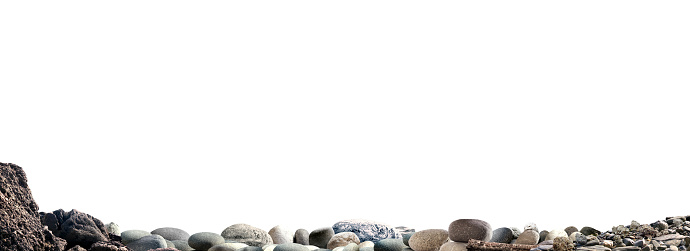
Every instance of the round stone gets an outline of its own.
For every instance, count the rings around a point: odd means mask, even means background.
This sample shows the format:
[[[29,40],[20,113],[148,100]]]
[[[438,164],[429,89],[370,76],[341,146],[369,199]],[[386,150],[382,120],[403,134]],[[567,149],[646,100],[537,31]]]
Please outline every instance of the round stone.
[[[312,245],[317,246],[317,247],[326,249],[329,241],[335,234],[333,229],[330,227],[323,227],[325,228],[320,228],[312,231],[309,235],[309,244]]]
[[[346,245],[343,249],[343,251],[359,251],[359,245],[354,243],[350,243]]]
[[[247,244],[235,242],[236,243],[223,243],[215,245],[212,247],[207,250],[209,251],[236,251],[240,249],[248,246]]]
[[[573,226],[570,226],[564,229],[565,233],[566,231],[567,236],[569,236],[573,233],[575,232],[579,232],[579,229],[578,228]]]
[[[143,237],[151,235],[151,233],[147,231],[143,230],[127,230],[121,233],[122,242],[121,240],[121,242],[126,245]]]
[[[268,233],[271,238],[273,243],[276,244],[293,243],[294,239],[294,236],[293,236],[295,232],[279,225],[270,229]]]
[[[550,231],[545,238],[544,241],[553,240],[558,237],[563,237],[567,238],[569,237],[565,231],[560,229],[555,229],[551,231]]]
[[[149,235],[141,238],[126,245],[130,249],[133,251],[146,251],[152,249],[167,248],[167,244],[165,240],[162,236],[158,235]]]
[[[295,231],[293,239],[293,242],[296,243],[304,245],[309,245],[309,236],[310,234],[308,230],[304,229],[299,229]]]
[[[283,244],[277,244],[273,250],[274,251],[311,251],[305,246],[300,244],[294,243],[287,243]]]
[[[482,241],[490,241],[492,236],[492,229],[489,223],[481,220],[475,219],[459,219],[450,223],[448,230],[450,240],[457,242],[469,242],[470,239],[474,239]]]
[[[229,241],[238,242],[246,244],[250,246],[256,246],[261,247],[268,244],[273,244],[271,237],[267,232],[261,229],[251,226],[247,224],[235,224],[226,228],[221,234],[222,237]]]
[[[583,236],[579,231],[575,231],[577,232],[574,232],[569,235],[569,239],[574,242],[577,242],[577,240],[579,236]]]
[[[510,227],[510,228],[513,233],[513,239],[517,239],[522,232],[523,230],[518,229],[520,228],[514,227]]]
[[[306,247],[311,251],[316,250],[321,248],[311,245],[303,245]]]
[[[526,230],[522,233],[520,235],[515,242],[515,244],[535,245],[539,243],[540,239],[540,235],[537,231],[529,229],[530,230]]]
[[[360,249],[366,247],[372,247],[372,249],[375,245],[375,243],[371,241],[364,241],[359,244],[359,247]]]
[[[514,238],[514,232],[510,228],[502,227],[494,230],[493,229],[492,236],[490,242],[501,243],[510,243]]]
[[[207,250],[216,245],[220,244],[225,243],[225,239],[220,235],[210,232],[199,232],[201,233],[196,233],[190,236],[188,240],[188,245],[196,250],[203,250],[201,251]]]
[[[375,243],[374,250],[377,251],[401,251],[407,246],[404,244],[402,239],[394,239],[390,238],[388,239],[384,239],[379,241]]]
[[[376,242],[383,239],[392,238],[400,238],[401,236],[396,232],[395,228],[389,225],[373,221],[360,219],[354,219],[352,220],[346,220],[335,223],[332,227],[335,233],[347,232],[351,232],[355,233],[358,237],[360,241],[371,241]]]
[[[440,251],[467,251],[467,245],[469,244],[462,242],[447,242],[440,247]]]
[[[360,247],[359,251],[374,251],[374,247]],[[327,248],[326,250],[328,250]]]
[[[585,226],[579,231],[586,236],[593,235],[599,235],[601,233],[600,231],[595,229],[591,227]]]
[[[242,248],[241,248],[236,251],[264,251],[261,247],[251,246],[247,246]]]
[[[156,234],[161,236],[167,240],[185,240],[189,239],[190,235],[185,231],[181,229],[177,228],[169,227],[162,227],[164,228],[159,228],[152,231],[151,230],[151,234]]]
[[[525,225],[523,229],[524,231],[529,230],[533,230],[539,232],[538,228],[536,224],[532,222],[530,222]]]
[[[449,241],[449,232],[443,229],[427,229],[414,233],[409,241],[410,247],[415,251],[438,251],[442,245]]]
[[[543,231],[539,232],[539,243],[543,242],[548,234],[549,234],[549,232],[545,230],[541,230]]]
[[[352,232],[342,232],[334,235],[331,238],[328,243],[326,248],[332,250],[337,247],[341,247],[345,246],[350,243],[354,243],[359,244],[360,240],[356,234]]]
[[[409,240],[414,233],[415,232],[410,232],[412,233],[408,233],[402,234],[403,243],[409,247]]]
[[[174,241],[170,241],[174,244],[175,248],[179,250],[180,251],[190,251],[194,250],[194,249],[190,247],[187,241],[188,240],[172,240]]]

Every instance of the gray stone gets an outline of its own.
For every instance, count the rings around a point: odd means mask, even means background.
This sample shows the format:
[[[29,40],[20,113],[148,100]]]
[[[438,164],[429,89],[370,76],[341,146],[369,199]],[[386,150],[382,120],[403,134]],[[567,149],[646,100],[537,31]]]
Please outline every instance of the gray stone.
[[[344,245],[343,251],[359,251],[359,245],[354,243],[350,243],[345,246]]]
[[[553,247],[555,251],[570,251],[574,249],[574,245],[572,241],[567,237],[559,236],[560,237],[556,237],[553,241]]]
[[[273,244],[271,237],[267,232],[261,229],[245,224],[235,224],[226,228],[220,235],[227,240],[237,242],[244,243],[250,246],[256,246],[261,247],[269,244]]]
[[[309,245],[309,238],[310,234],[308,230],[304,229],[299,229],[295,231],[293,239],[293,242],[296,243],[304,245]]]
[[[526,230],[519,236],[515,242],[515,244],[534,245],[535,245],[539,242],[540,238],[540,234],[534,230]]]
[[[126,245],[143,237],[151,235],[151,233],[147,231],[143,230],[127,230],[121,233],[122,243]]]
[[[401,236],[402,239],[402,235],[407,234],[413,234],[415,231],[415,229],[403,226],[397,226],[399,227],[395,227],[395,231]]]
[[[638,240],[633,243],[633,246],[636,246],[641,248],[643,247],[647,244],[645,240],[643,239],[639,240]]]
[[[390,238],[388,239],[384,239],[377,242],[375,242],[374,250],[377,251],[401,251],[407,246],[403,243],[403,239],[394,239]]]
[[[590,235],[599,235],[601,233],[600,231],[595,229],[591,227],[585,226],[579,231],[583,234],[587,236]]]
[[[356,234],[352,232],[341,232],[334,235],[332,236],[327,245],[327,249],[331,249],[332,250],[336,248],[337,247],[343,247],[350,243],[354,243],[359,244],[360,240]]]
[[[300,244],[294,243],[287,243],[283,244],[277,244],[273,250],[274,251],[311,251],[305,246]]]
[[[567,233],[563,230],[559,229],[555,229],[555,230],[550,231],[545,238],[544,241],[553,240],[558,237],[564,237],[568,238],[568,237]]]
[[[322,248],[326,249],[329,241],[335,234],[333,228],[329,227],[324,227],[326,228],[319,228],[312,231],[309,235],[309,245],[313,245]]]
[[[187,241],[188,240],[172,240],[174,241],[170,241],[175,245],[175,248],[181,251],[190,251],[194,250],[194,249],[190,247]]]
[[[262,251],[264,250],[260,247],[252,246],[248,246],[244,247],[236,251]]]
[[[540,242],[544,241],[546,237],[549,233],[549,232],[545,230],[541,230],[543,231],[539,232],[539,242]]]
[[[151,230],[151,234],[156,234],[162,236],[164,239],[172,241],[173,240],[188,240],[190,236],[190,234],[183,230],[178,228],[168,227],[162,227],[164,228],[159,228],[152,231]]]
[[[516,227],[510,227],[510,228],[513,233],[513,239],[517,239],[519,236],[523,231]]]
[[[116,223],[112,222],[111,222],[105,225],[108,233],[119,236],[121,235],[121,232],[118,225]]]
[[[358,219],[351,220],[345,220],[335,223],[332,227],[335,233],[347,232],[351,232],[355,233],[358,237],[360,241],[371,241],[376,242],[383,239],[392,238],[401,238],[400,234],[396,232],[395,228],[391,226],[386,224],[368,220]]]
[[[467,245],[469,244],[462,242],[454,242],[450,241],[452,242],[447,242],[441,246],[439,251],[467,251]]]
[[[209,249],[214,246],[220,244],[225,243],[225,239],[220,235],[210,232],[199,232],[201,233],[196,233],[190,236],[188,240],[188,245],[196,250],[200,250],[204,251]]]
[[[612,251],[640,251],[641,249],[640,247],[632,246],[627,246],[623,247],[617,247],[612,249]]]
[[[490,242],[503,243],[511,243],[511,242],[514,238],[513,232],[510,228],[502,227],[493,230],[492,235]]]
[[[443,244],[450,241],[448,231],[441,229],[428,229],[417,232],[413,234],[409,241],[410,247],[415,251],[438,251]]]
[[[414,233],[414,232],[410,233],[406,233],[402,235],[403,243],[407,246],[409,246],[409,240]]]
[[[293,243],[294,239],[294,233],[293,231],[279,225],[277,225],[270,229],[268,233],[271,238],[273,243],[276,244]]]
[[[371,241],[363,241],[365,242],[360,242],[359,247],[359,248],[368,247],[372,247],[372,249],[375,245],[375,243]]]
[[[596,246],[591,246],[579,247],[575,250],[579,251],[611,251],[611,249],[603,246],[601,245],[594,245]]]
[[[575,232],[579,232],[578,228],[573,226],[570,226],[564,229],[564,230],[567,234],[567,236],[569,236],[573,233]]]
[[[243,243],[236,243],[238,242],[233,243],[229,243],[225,242],[227,243],[223,243],[215,245],[207,250],[210,251],[236,251],[245,247],[248,247],[248,245]]]
[[[127,247],[133,251],[146,251],[150,249],[167,248],[167,244],[165,240],[162,236],[158,235],[149,235],[141,238],[128,244],[127,243]]]
[[[624,245],[628,246],[632,246],[634,245],[634,241],[632,239],[628,238],[623,238],[622,241]]]
[[[533,230],[539,232],[537,225],[535,223],[529,222],[531,223],[526,224],[523,229],[524,231],[529,230]]]
[[[79,245],[85,248],[90,248],[95,243],[101,241],[108,241],[108,234],[104,224],[98,219],[88,214],[79,211],[74,209],[68,212],[63,216],[64,222],[62,222],[60,226],[61,230],[56,232],[56,236],[67,240],[68,246]]]
[[[490,241],[492,236],[492,229],[489,223],[481,220],[475,219],[459,219],[450,223],[448,230],[450,240],[457,242],[468,242],[470,239],[474,239],[482,241]]]

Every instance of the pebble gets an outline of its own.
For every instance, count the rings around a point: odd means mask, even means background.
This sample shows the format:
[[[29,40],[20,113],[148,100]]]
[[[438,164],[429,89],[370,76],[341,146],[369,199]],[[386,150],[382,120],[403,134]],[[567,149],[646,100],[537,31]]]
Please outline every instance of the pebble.
[[[209,249],[214,246],[220,244],[225,243],[225,239],[220,235],[210,232],[199,232],[201,233],[196,233],[190,236],[188,240],[188,245],[196,250],[200,250],[204,251]]]
[[[364,241],[359,244],[359,247],[360,249],[364,247],[372,247],[372,249],[375,245],[375,243],[371,241]]]
[[[553,240],[558,237],[564,237],[568,238],[568,234],[563,230],[559,229],[554,229],[547,234],[544,240],[544,241]]]
[[[350,243],[354,243],[359,244],[360,240],[356,234],[352,232],[341,232],[332,236],[330,240],[329,240],[326,248],[332,250],[337,247],[341,247],[345,246]]]
[[[579,232],[578,228],[573,226],[570,226],[564,229],[564,230],[567,234],[569,237],[572,233],[576,232]]]
[[[335,235],[334,230],[330,227],[323,227],[325,228],[321,228],[313,230],[309,235],[309,244],[312,245],[316,246],[320,248],[327,248],[328,243],[331,238]]]
[[[516,227],[510,227],[510,228],[513,233],[514,238],[512,239],[517,239],[519,236],[523,231]]]
[[[409,246],[409,240],[414,233],[414,232],[410,233],[407,233],[402,235],[403,243],[408,246]]]
[[[133,251],[146,251],[150,249],[167,248],[167,244],[165,240],[162,236],[158,235],[149,235],[138,239],[138,240],[128,243],[126,246]]]
[[[359,251],[374,251],[374,247],[360,247]],[[328,250],[327,248],[326,250]]]
[[[359,251],[359,245],[354,243],[350,243],[348,244],[344,247],[343,251]]]
[[[469,244],[462,242],[452,242],[453,241],[445,243],[441,246],[439,251],[467,251],[467,245]]]
[[[403,242],[403,240],[401,239],[387,238],[389,239],[384,239],[379,241],[375,243],[374,250],[377,251],[401,251],[406,247],[407,247]]]
[[[265,231],[247,224],[235,224],[226,228],[220,235],[226,240],[243,243],[252,246],[256,246],[261,247],[265,245],[273,243],[270,235]]]
[[[449,241],[450,241],[448,231],[441,229],[428,229],[417,232],[413,234],[409,241],[410,247],[415,251],[438,251],[442,245]]]
[[[524,226],[523,230],[525,231],[528,230],[533,230],[539,232],[537,225],[534,223],[528,223]]]
[[[345,220],[335,223],[332,227],[335,233],[347,232],[351,232],[355,233],[358,237],[360,241],[371,241],[376,242],[383,239],[392,238],[401,238],[400,234],[392,226],[382,223],[369,220],[359,219],[355,219],[351,220]]]
[[[294,234],[295,232],[279,225],[277,225],[269,230],[268,233],[271,238],[273,243],[276,244],[293,243],[294,239]]]
[[[594,245],[596,246],[591,246],[579,247],[575,250],[579,251],[611,251],[611,249],[600,245]]]
[[[208,249],[208,251],[238,251],[238,250],[248,246],[247,244],[241,243],[223,243],[215,245],[214,246]]]
[[[555,251],[569,251],[574,249],[574,245],[572,241],[567,237],[559,236],[561,237],[556,237],[553,241],[553,247]]]
[[[492,236],[492,229],[489,223],[481,220],[475,219],[459,219],[450,223],[448,228],[449,236],[450,240],[457,242],[467,242],[471,239],[474,239],[482,241],[490,241]]]
[[[544,241],[549,232],[545,230],[541,230],[543,231],[539,232],[539,242],[540,242]]]
[[[501,243],[509,243],[514,239],[514,235],[513,230],[509,229],[511,228],[502,227],[493,230],[492,235],[490,242]]]
[[[181,251],[190,251],[194,250],[194,249],[190,247],[187,241],[188,240],[172,240],[174,241],[170,241],[174,244],[175,248]]]
[[[143,230],[127,230],[121,233],[122,242],[121,240],[121,242],[126,245],[143,237],[151,235],[151,233],[147,231]]]
[[[299,229],[295,231],[293,239],[293,242],[296,243],[304,245],[309,245],[309,236],[310,234],[308,230],[304,229]]]
[[[294,243],[286,243],[282,244],[277,244],[273,250],[274,251],[311,251],[305,246],[300,244]]]
[[[587,236],[590,235],[598,235],[602,233],[600,231],[595,229],[591,227],[585,226],[579,231],[583,234]]]
[[[121,232],[118,225],[116,223],[112,222],[109,223],[105,225],[108,233],[119,236],[121,235]]]
[[[164,239],[172,241],[173,240],[185,240],[189,239],[190,235],[185,231],[181,229],[177,228],[169,227],[162,227],[164,228],[159,228],[152,231],[151,230],[151,234],[156,234],[162,236]]]
[[[262,251],[264,250],[260,247],[252,246],[248,246],[241,248],[236,251]]]
[[[627,246],[625,247],[617,247],[612,249],[612,251],[638,251],[642,249],[640,247],[632,246]]]
[[[526,230],[519,236],[515,242],[515,244],[536,245],[540,240],[540,234],[534,230]]]

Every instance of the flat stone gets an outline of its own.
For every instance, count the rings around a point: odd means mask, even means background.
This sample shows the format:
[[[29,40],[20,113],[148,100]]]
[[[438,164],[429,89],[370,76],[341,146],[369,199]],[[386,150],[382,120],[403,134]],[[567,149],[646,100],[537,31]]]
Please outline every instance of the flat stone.
[[[624,247],[617,247],[612,249],[612,251],[638,251],[642,249],[640,247],[632,246],[626,246]]]
[[[603,246],[601,245],[595,245],[593,246],[589,246],[579,247],[575,249],[578,251],[611,251],[611,249]]]
[[[215,245],[212,247],[207,250],[209,251],[237,251],[243,248],[248,247],[248,245],[243,243],[236,242],[234,243],[223,243]]]
[[[143,237],[151,235],[151,233],[147,231],[143,230],[127,230],[121,233],[122,243],[126,245]]]
[[[268,244],[273,244],[271,236],[265,231],[247,224],[235,224],[226,228],[221,234],[222,237],[229,241],[238,242],[246,244],[250,246],[256,246],[261,247]]]
[[[162,236],[164,239],[172,241],[175,240],[188,240],[190,236],[190,234],[183,230],[178,228],[170,227],[162,227],[164,228],[159,228],[152,231],[151,230],[151,234],[156,234]]]
[[[379,241],[375,243],[374,250],[377,251],[401,251],[407,246],[404,244],[402,239],[396,239],[390,238],[388,239],[379,240]]]
[[[350,220],[345,220],[335,223],[332,227],[335,233],[347,232],[351,232],[357,235],[360,241],[371,241],[376,242],[383,239],[392,238],[401,238],[401,235],[397,232],[395,228],[389,225],[369,220],[359,219],[354,219]]]
[[[225,239],[220,235],[210,232],[199,232],[201,233],[196,233],[190,236],[188,240],[188,245],[196,250],[200,250],[204,251],[209,249],[214,246],[220,244],[225,243]]]
[[[236,251],[264,251],[261,247],[251,246],[247,246],[242,248],[241,248]]]
[[[482,241],[490,241],[492,236],[492,229],[489,223],[481,220],[475,219],[459,219],[450,223],[448,230],[450,240],[457,242],[467,242],[471,239],[474,239]]]

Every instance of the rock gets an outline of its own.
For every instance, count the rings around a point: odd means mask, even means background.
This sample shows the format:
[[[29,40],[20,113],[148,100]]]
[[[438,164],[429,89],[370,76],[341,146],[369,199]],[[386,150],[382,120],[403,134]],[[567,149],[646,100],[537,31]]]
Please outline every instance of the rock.
[[[270,229],[268,233],[272,240],[272,243],[276,244],[293,243],[294,239],[294,234],[295,232],[279,225],[278,225]]]
[[[188,245],[192,248],[196,250],[200,250],[204,251],[209,249],[214,246],[220,244],[225,243],[224,237],[215,233],[209,232],[199,232],[201,233],[196,233],[190,236],[188,240]]]
[[[526,230],[518,237],[515,243],[515,244],[534,245],[538,244],[540,239],[540,234],[534,230]]]
[[[374,251],[374,247],[360,247],[359,251]],[[323,249],[326,250],[330,250],[328,249]]]
[[[148,251],[180,251],[175,248],[158,248],[156,249],[151,249]]]
[[[265,251],[273,251],[273,249],[278,245],[276,244],[269,244],[271,245],[266,245],[261,248]]]
[[[539,232],[539,237],[540,235],[539,242],[543,242],[546,238],[546,237],[549,233],[548,231],[542,230],[543,231]]]
[[[187,240],[172,240],[174,241],[170,241],[175,245],[175,248],[181,251],[190,251],[195,250],[191,247],[190,247]]]
[[[344,250],[344,246],[340,246],[342,247],[337,247],[334,249],[332,250],[335,251],[343,251]],[[331,249],[326,249],[329,250]]]
[[[578,245],[585,245],[589,242],[588,241],[587,237],[579,232],[575,232],[574,235],[576,235],[576,239],[573,241]]]
[[[98,219],[88,214],[79,211],[75,209],[65,213],[62,209],[53,212],[56,216],[61,215],[61,217],[56,217],[59,225],[58,230],[54,231],[55,235],[66,240],[68,244],[67,248],[73,247],[75,245],[79,245],[85,248],[89,248],[95,243],[99,241],[109,241],[107,229],[106,229],[104,224]]]
[[[294,243],[287,243],[283,244],[277,244],[273,250],[274,251],[311,251],[305,246],[300,244]]]
[[[524,231],[529,230],[533,230],[537,232],[539,232],[537,225],[534,223],[530,222],[525,225],[523,229]]]
[[[112,222],[109,223],[105,225],[105,226],[108,233],[111,234],[119,236],[121,235],[121,232],[118,225],[116,223]]]
[[[178,228],[168,227],[162,227],[164,228],[159,228],[152,231],[151,230],[151,234],[156,234],[162,236],[164,239],[172,241],[175,240],[188,240],[190,236],[187,232],[183,230]]]
[[[519,236],[523,231],[516,227],[510,227],[510,228],[513,233],[513,239],[517,239]]]
[[[355,243],[350,243],[346,245],[343,249],[343,251],[359,251],[359,245]]]
[[[90,247],[89,251],[132,251],[129,248],[120,242],[116,241],[109,241],[107,242],[102,241],[95,243]]]
[[[474,239],[482,241],[490,241],[492,236],[492,229],[489,223],[481,220],[475,219],[459,219],[450,223],[448,230],[450,240],[457,242],[468,242],[470,239]]]
[[[603,243],[604,246],[610,248],[615,248],[615,245],[613,241],[611,240],[604,240]]]
[[[143,237],[151,235],[151,233],[147,231],[143,230],[127,230],[121,233],[122,243],[126,245]]]
[[[447,242],[441,246],[439,251],[467,251],[467,245],[469,244],[462,242],[455,242],[449,241],[451,242]]]
[[[647,244],[645,240],[646,239],[640,239],[642,240],[638,240],[633,243],[633,246],[636,246],[641,248],[645,246]]]
[[[511,242],[514,238],[513,232],[510,228],[502,227],[494,230],[493,229],[492,236],[490,242],[503,243],[511,243]]]
[[[3,251],[28,250],[39,250],[62,251],[67,244],[65,240],[56,236],[50,231],[46,229],[44,230],[37,203],[34,200],[30,189],[28,185],[28,181],[25,173],[21,167],[10,163],[0,163],[0,246]]]
[[[370,247],[374,248],[375,247],[375,243],[371,241],[366,241],[362,242],[358,245],[360,249],[364,247]]]
[[[641,225],[640,223],[634,220],[632,220],[630,225],[630,229],[633,231],[637,231],[637,230]]]
[[[354,219],[352,220],[348,220],[340,221],[336,223],[332,226],[334,233],[349,232],[355,233],[358,237],[360,241],[371,241],[376,242],[383,239],[392,238],[401,238],[401,235],[396,232],[394,227],[381,223],[368,220],[358,219]]]
[[[564,229],[565,233],[566,231],[567,236],[571,236],[570,235],[575,232],[579,232],[578,228],[573,226],[570,226]]]
[[[360,240],[356,234],[352,232],[341,232],[334,235],[332,236],[327,245],[327,249],[331,249],[332,250],[337,247],[345,246],[350,243],[354,243],[359,244]]]
[[[326,228],[320,228],[312,231],[309,235],[309,244],[312,245],[316,246],[320,248],[327,248],[328,243],[331,238],[335,235],[333,228],[329,227],[324,227]]]
[[[251,246],[247,246],[245,247],[244,247],[236,251],[264,251],[261,247]]]
[[[640,247],[632,246],[627,246],[625,247],[617,247],[612,249],[612,251],[638,251],[642,249]]]
[[[568,237],[567,233],[563,230],[557,229],[550,231],[545,238],[544,241],[553,240],[558,237],[564,237],[568,238]]]
[[[579,251],[611,251],[611,249],[605,247],[600,245],[595,245],[597,246],[593,246],[579,247],[575,250]]]
[[[571,251],[575,248],[573,243],[568,237],[558,236],[560,237],[556,237],[553,241],[553,245],[554,251]]]
[[[659,231],[662,231],[668,229],[669,227],[668,223],[667,223],[664,221],[658,221],[651,224],[650,225]]]
[[[68,251],[88,251],[82,247],[78,245],[75,246],[67,250]]]
[[[309,238],[310,234],[308,230],[304,229],[299,229],[294,233],[293,242],[296,243],[304,245],[309,245]]]
[[[236,243],[223,243],[215,245],[212,247],[207,250],[209,251],[236,251],[243,248],[248,247],[248,245],[247,244],[235,242]]]
[[[581,233],[576,231],[577,232],[574,232],[570,234],[569,235],[569,239],[574,242],[576,242],[578,236],[582,236],[582,234]]]
[[[409,241],[410,247],[415,251],[438,251],[442,245],[449,241],[450,241],[448,231],[441,229],[428,229],[417,232],[413,234]]]
[[[626,246],[632,246],[634,245],[634,241],[632,239],[628,238],[623,238],[625,239],[622,239],[623,244]]]
[[[586,236],[591,235],[598,235],[602,233],[600,231],[595,229],[591,227],[585,226],[580,231],[582,234]]]
[[[261,247],[265,245],[273,243],[271,238],[269,234],[265,231],[261,229],[245,224],[235,224],[226,228],[220,235],[227,240],[237,242],[244,243],[250,246],[256,246]]]
[[[402,235],[407,234],[413,234],[415,231],[416,230],[408,227],[402,226],[397,226],[399,227],[395,227],[395,231],[401,236],[402,239]]]
[[[406,246],[403,242],[403,240],[401,239],[388,238],[388,239],[379,240],[378,242],[375,242],[374,250],[377,251],[402,251]]]
[[[409,246],[409,240],[414,233],[413,231],[412,233],[408,233],[402,234],[403,243],[408,246]]]
[[[143,237],[128,244],[126,246],[133,251],[146,251],[150,249],[167,248],[167,244],[165,240],[162,236],[158,235],[149,235]]]

